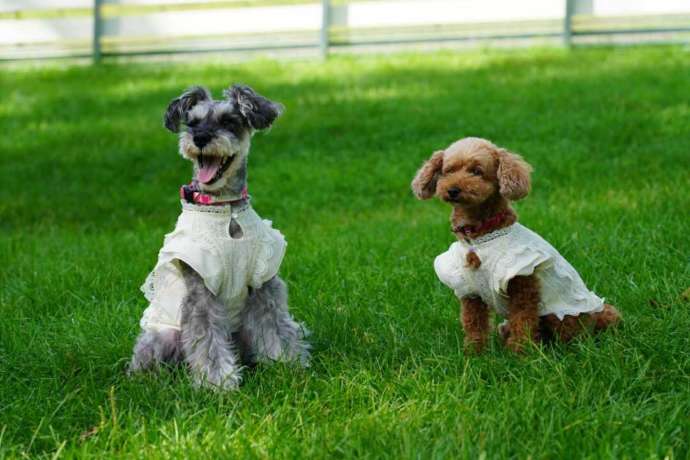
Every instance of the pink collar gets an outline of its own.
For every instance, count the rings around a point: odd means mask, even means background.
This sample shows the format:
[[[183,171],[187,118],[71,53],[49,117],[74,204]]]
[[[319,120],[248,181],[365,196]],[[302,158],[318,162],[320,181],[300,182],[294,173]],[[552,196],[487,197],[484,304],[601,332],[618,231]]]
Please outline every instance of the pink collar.
[[[242,190],[239,198],[227,199],[229,197],[215,196],[201,192],[195,180],[191,183],[180,187],[180,198],[186,202],[201,205],[217,206],[228,205],[233,205],[245,200],[249,197],[246,185]]]

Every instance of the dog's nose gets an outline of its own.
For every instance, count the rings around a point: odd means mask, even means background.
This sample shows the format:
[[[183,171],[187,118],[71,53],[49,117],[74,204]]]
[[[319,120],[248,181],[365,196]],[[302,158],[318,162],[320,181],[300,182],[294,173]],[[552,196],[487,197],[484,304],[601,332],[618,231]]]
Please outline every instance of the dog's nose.
[[[211,141],[212,137],[210,134],[206,133],[198,133],[193,136],[193,141],[196,146],[201,149],[205,146]]]
[[[452,199],[458,198],[461,192],[461,190],[457,187],[453,187],[448,190],[448,196]]]

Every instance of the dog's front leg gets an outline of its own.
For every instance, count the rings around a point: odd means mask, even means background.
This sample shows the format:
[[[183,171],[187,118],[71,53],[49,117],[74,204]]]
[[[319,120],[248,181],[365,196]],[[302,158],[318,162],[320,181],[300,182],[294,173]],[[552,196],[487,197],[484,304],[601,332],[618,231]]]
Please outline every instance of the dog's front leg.
[[[188,364],[194,376],[195,382],[200,385],[209,385],[215,388],[228,389],[237,389],[241,380],[239,360],[233,346],[227,308],[217,297],[207,289],[199,275],[190,267],[182,262],[184,277],[188,292],[183,302],[181,322],[181,342],[185,360]]]
[[[462,323],[465,334],[464,345],[466,351],[478,353],[482,351],[487,343],[489,330],[489,307],[478,297],[466,297],[461,300],[462,307],[461,312]]]
[[[309,345],[305,339],[307,331],[302,325],[294,320],[288,310],[288,296],[286,283],[276,275],[259,288],[252,292],[248,298],[242,317],[242,324],[240,334],[247,349],[247,355],[252,363],[281,361],[297,363],[305,367],[309,365]]]
[[[172,329],[163,329],[158,331],[150,330],[146,330],[142,331],[137,339],[134,349],[132,358],[128,367],[128,373],[132,373],[155,369],[162,364],[176,364],[180,359],[180,336],[179,331]]]
[[[517,276],[509,281],[507,290],[508,296],[508,311],[509,335],[506,341],[507,346],[512,350],[516,352],[521,352],[526,344],[531,340],[537,341],[539,337],[539,318],[540,286],[538,278],[534,275],[527,276]]]

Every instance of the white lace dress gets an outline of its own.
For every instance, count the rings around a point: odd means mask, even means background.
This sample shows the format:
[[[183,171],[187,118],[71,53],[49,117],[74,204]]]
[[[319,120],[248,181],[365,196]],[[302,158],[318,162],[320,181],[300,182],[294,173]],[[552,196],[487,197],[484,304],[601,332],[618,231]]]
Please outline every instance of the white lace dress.
[[[260,218],[248,203],[237,208],[229,206],[203,206],[182,202],[182,212],[179,217],[174,231],[165,236],[164,244],[158,255],[158,262],[141,288],[150,304],[144,312],[140,325],[145,330],[158,330],[162,328],[180,329],[181,309],[186,289],[178,261],[182,260],[196,271],[202,278],[207,288],[227,305],[233,331],[239,327],[239,313],[248,294],[248,287],[258,288],[277,274],[284,255],[287,244],[282,234],[271,227],[271,222]],[[231,218],[238,223],[242,231],[241,237],[233,239],[228,232]]]
[[[588,289],[575,269],[547,242],[538,235],[522,225],[516,223],[511,226],[483,236],[468,243],[458,241],[453,243],[448,250],[435,258],[434,267],[437,275],[442,282],[453,290],[458,298],[477,296],[503,316],[507,316],[507,283],[516,276],[536,275],[540,281],[541,293],[540,316],[554,314],[560,319],[567,315],[576,316],[583,313],[599,312],[603,309],[603,300]],[[466,255],[473,248],[481,261],[481,266],[477,270],[466,267]]]

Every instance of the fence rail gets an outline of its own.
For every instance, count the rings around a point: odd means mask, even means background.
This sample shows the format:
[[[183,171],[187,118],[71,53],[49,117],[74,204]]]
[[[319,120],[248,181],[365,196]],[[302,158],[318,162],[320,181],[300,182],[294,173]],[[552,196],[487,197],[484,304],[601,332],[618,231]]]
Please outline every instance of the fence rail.
[[[22,0],[0,0],[0,60],[34,59],[64,57],[91,57],[95,62],[112,57],[204,52],[256,52],[279,51],[290,54],[305,52],[326,57],[330,52],[367,47],[407,46],[415,44],[511,43],[519,41],[559,43],[568,46],[597,42],[690,41],[690,2],[682,0],[524,0],[517,2],[506,0],[131,0],[32,0],[29,7]]]

